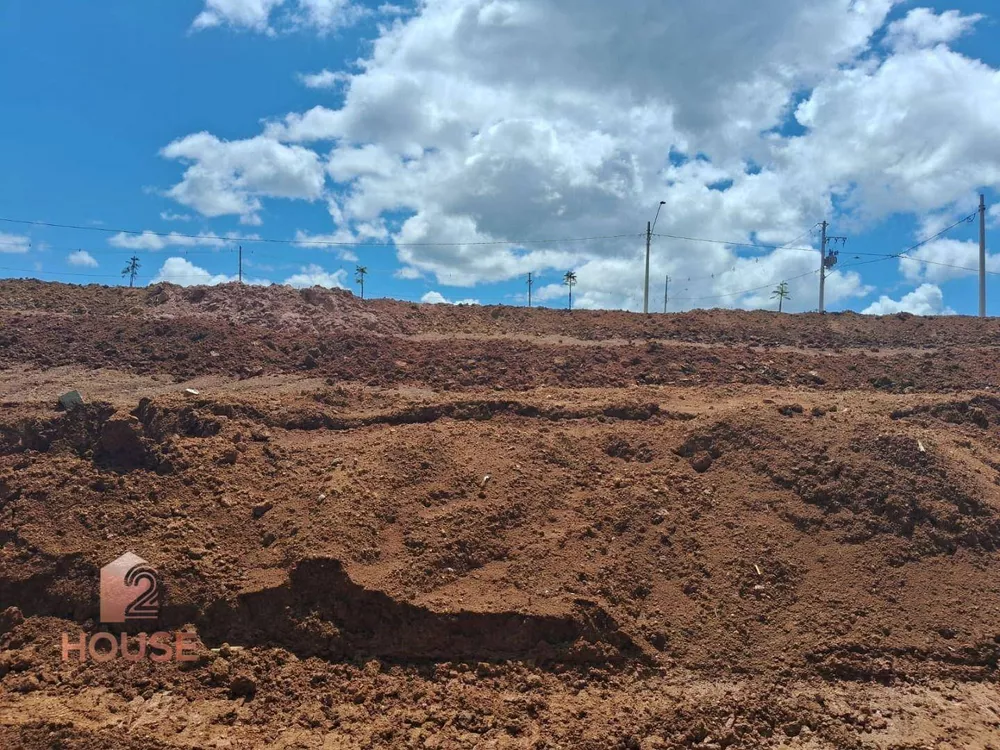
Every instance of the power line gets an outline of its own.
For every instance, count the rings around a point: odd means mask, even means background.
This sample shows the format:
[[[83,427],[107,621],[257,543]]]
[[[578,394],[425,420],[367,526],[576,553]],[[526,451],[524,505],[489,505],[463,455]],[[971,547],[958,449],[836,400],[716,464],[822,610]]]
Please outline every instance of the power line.
[[[931,237],[926,238],[917,243],[906,250],[896,254],[884,254],[872,260],[842,266],[840,270],[898,259],[940,265],[950,266],[951,265],[909,257],[904,254],[919,248],[940,237],[961,224],[971,222],[976,218],[977,212],[952,224]],[[732,297],[772,288],[779,281],[774,281],[766,285],[736,292],[700,297],[675,298],[675,301],[697,301]],[[783,281],[793,281],[817,274],[819,271],[811,271],[791,278],[783,279]],[[956,266],[952,267],[975,272],[978,270]]]
[[[777,250],[784,249],[788,249],[801,250],[811,252],[816,252],[815,248],[796,247],[792,247],[793,244],[814,231],[820,223],[818,222],[797,237],[789,241],[786,245],[778,246],[771,246],[735,243],[727,243],[717,240],[686,238],[692,241],[708,242],[714,244],[719,244],[736,245],[742,247],[746,247]],[[713,280],[727,273],[736,272],[737,266],[732,266],[731,268],[714,273],[699,277],[683,277],[684,283],[691,283],[708,280]],[[654,235],[656,236],[673,237],[670,235]]]
[[[720,299],[730,297],[739,296],[761,290],[773,288],[773,285],[780,282],[770,282],[770,283],[757,287],[734,292],[715,295],[696,297],[675,297],[673,301],[697,301],[715,299]],[[790,278],[782,279],[785,281],[792,281],[815,275],[819,271],[810,271]]]
[[[817,248],[807,247],[793,247],[790,243],[785,245],[772,245],[738,242],[733,242],[714,239],[692,237],[658,233],[653,235],[654,236],[686,241],[706,243],[746,248],[766,250],[780,250],[784,249],[804,251],[815,253]]]
[[[0,222],[43,227],[130,235],[135,236],[152,236],[169,239],[179,238],[217,242],[283,244],[304,246],[359,247],[443,247],[484,246],[544,244],[579,242],[643,237],[639,234],[628,234],[533,240],[504,240],[465,242],[437,243],[430,242],[412,243],[357,241],[351,242],[342,242],[317,240],[265,238],[252,236],[248,237],[188,234],[177,232],[160,232],[149,230],[137,230],[67,224],[6,218],[0,216]]]

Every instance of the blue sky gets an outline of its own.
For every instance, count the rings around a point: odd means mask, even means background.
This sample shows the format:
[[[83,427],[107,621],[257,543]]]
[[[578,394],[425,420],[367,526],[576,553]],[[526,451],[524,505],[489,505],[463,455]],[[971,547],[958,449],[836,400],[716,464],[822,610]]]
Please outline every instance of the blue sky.
[[[559,278],[572,267],[581,279],[575,293],[582,307],[641,307],[642,232],[661,197],[669,202],[656,231],[686,237],[816,246],[818,232],[796,239],[825,217],[836,235],[848,235],[840,267],[896,253],[975,210],[975,194],[984,189],[992,207],[1000,177],[1000,92],[998,27],[987,2],[885,3],[885,12],[858,16],[845,0],[820,0],[830,49],[799,49],[812,23],[791,0],[766,0],[791,18],[777,29],[729,9],[717,43],[756,50],[755,57],[728,66],[693,39],[689,51],[664,43],[683,22],[641,0],[623,3],[618,39],[598,3],[436,0],[418,8],[351,5],[341,0],[265,0],[264,22],[246,22],[263,0],[186,0],[158,3],[7,0],[0,8],[0,199],[0,218],[85,226],[72,230],[0,221],[0,277],[26,276],[80,283],[121,283],[120,271],[134,251],[143,265],[138,281],[219,282],[236,273],[236,244],[244,245],[245,277],[279,283],[352,285],[356,261],[369,267],[368,296],[523,304],[525,272],[533,270],[541,304],[564,304]],[[766,291],[739,294],[818,267],[818,252],[751,250],[656,237],[651,307],[662,310],[663,276],[674,277],[674,308],[768,304]],[[977,224],[963,224],[924,250],[940,265],[872,263],[832,279],[829,309],[975,313],[977,279],[951,266],[973,266]],[[123,239],[110,229],[218,235],[208,243]],[[356,248],[253,242],[252,237],[291,240],[305,235],[362,243]],[[793,309],[815,308],[815,276],[793,283]],[[502,241],[628,235],[636,237],[507,247]],[[630,49],[635,65],[618,61],[633,24],[647,36]],[[301,76],[325,71],[341,79],[328,88],[308,87]],[[210,143],[187,141],[172,158],[163,149],[198,133],[212,134]],[[989,311],[1000,315],[1000,276],[992,276]],[[687,23],[717,26],[709,11]],[[308,13],[321,6],[336,12],[323,21]],[[653,80],[641,70],[652,65],[665,73]]]

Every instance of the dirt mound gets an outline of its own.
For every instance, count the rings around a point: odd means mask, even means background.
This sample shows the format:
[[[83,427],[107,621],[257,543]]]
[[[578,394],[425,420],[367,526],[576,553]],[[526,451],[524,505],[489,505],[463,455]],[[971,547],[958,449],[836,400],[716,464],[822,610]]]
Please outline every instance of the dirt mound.
[[[261,287],[226,284],[209,287],[181,287],[165,283],[134,289],[93,285],[83,287],[31,280],[4,280],[0,282],[0,310],[50,314],[163,319],[201,318],[309,335],[365,333],[380,335],[562,337],[591,342],[617,340],[649,343],[664,340],[765,347],[797,346],[806,348],[881,347],[941,350],[933,354],[949,355],[958,347],[977,346],[994,347],[1000,335],[1000,320],[956,317],[926,318],[903,313],[882,318],[851,313],[784,315],[763,311],[708,310],[668,315],[642,315],[613,311],[572,311],[500,306],[459,306],[418,304],[389,300],[360,300],[347,290],[315,288],[298,290],[282,286]]]
[[[1000,404],[989,322],[705,312],[678,316],[428,307],[357,300],[342,291],[220,288],[83,289],[26,283],[0,283],[0,612],[0,745],[15,747],[300,747],[577,748],[786,747],[984,747],[995,739],[1000,550]],[[145,558],[161,577],[166,599],[159,626],[196,633],[198,659],[191,663],[60,661],[60,637],[120,628],[99,622],[99,569],[128,550]],[[59,412],[56,397],[79,389],[85,404]],[[921,350],[953,337],[945,363]],[[893,336],[897,349],[871,351]]]

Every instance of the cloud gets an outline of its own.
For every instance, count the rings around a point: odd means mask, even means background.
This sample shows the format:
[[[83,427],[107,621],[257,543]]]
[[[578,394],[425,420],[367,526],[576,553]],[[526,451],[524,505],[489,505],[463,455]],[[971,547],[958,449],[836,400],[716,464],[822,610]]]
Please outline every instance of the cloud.
[[[71,265],[81,267],[97,268],[99,264],[96,259],[84,250],[78,250],[67,255],[67,262]]]
[[[917,260],[899,259],[899,269],[904,278],[913,282],[925,281],[937,284],[960,278],[977,275],[979,270],[979,241],[961,241],[950,239],[939,239],[906,254],[908,258]],[[991,254],[987,253],[987,271],[992,272],[1000,272],[1000,254]]]
[[[5,233],[0,232],[0,253],[23,254],[28,252],[32,245],[31,238],[24,236]]]
[[[272,10],[282,4],[285,0],[205,0],[205,8],[194,20],[192,28],[197,30],[209,28],[224,24],[260,31],[269,31],[269,21]]]
[[[915,290],[904,296],[899,300],[894,300],[887,296],[881,296],[879,300],[864,310],[862,314],[873,315],[887,315],[904,312],[925,316],[940,315],[951,315],[955,314],[953,310],[945,306],[941,290],[938,286],[931,284],[923,284]]]
[[[966,16],[955,10],[949,10],[939,14],[928,8],[914,8],[904,18],[890,24],[886,36],[886,44],[898,49],[933,46],[937,44],[948,43],[971,31],[983,17],[980,13]]]
[[[316,89],[330,89],[351,78],[348,74],[341,72],[335,72],[325,69],[315,74],[298,74],[298,78],[307,88]]]
[[[194,159],[175,195],[214,211],[256,217],[268,198],[326,199],[337,231],[355,233],[360,225],[390,226],[403,278],[432,278],[441,286],[466,287],[518,278],[529,272],[554,277],[573,267],[580,277],[573,304],[641,309],[645,228],[660,200],[667,201],[656,228],[660,234],[815,247],[809,228],[825,217],[859,232],[895,214],[933,215],[963,205],[982,186],[1000,189],[1000,72],[949,48],[947,43],[973,28],[975,17],[915,11],[890,25],[895,0],[760,0],[720,0],[696,5],[639,0],[615,4],[600,0],[428,0],[381,28],[365,59],[343,75],[343,103],[287,113],[266,122],[261,135],[241,141],[209,141],[214,160]],[[677,279],[676,307],[769,305],[770,287],[788,278],[796,310],[817,307],[816,252],[764,251],[656,237],[652,257],[653,299],[661,294],[664,275]],[[264,148],[290,149],[309,177],[279,196],[231,165],[232,153]],[[871,292],[861,273],[846,268],[830,275],[828,303],[846,304]],[[623,236],[629,237],[541,243],[550,238]]]
[[[206,270],[193,264],[184,258],[176,257],[166,258],[162,266],[153,279],[151,283],[166,282],[183,286],[206,285],[216,285],[235,281],[236,277],[219,274],[213,274]]]
[[[272,35],[276,33],[275,25],[281,30],[288,31],[311,27],[322,35],[342,27],[351,25],[367,13],[363,7],[354,5],[350,0],[252,0],[205,0],[205,6],[192,23],[192,30],[203,30],[223,25]]]
[[[847,210],[866,220],[878,219],[896,212],[931,212],[964,200],[972,204],[960,210],[975,208],[972,196],[979,185],[1000,185],[1000,156],[990,149],[1000,135],[1000,75],[984,63],[964,57],[943,46],[895,53],[874,69],[846,69],[830,76],[796,110],[796,120],[809,131],[803,136],[790,139],[778,152],[779,159],[793,174],[806,169],[845,202]]]
[[[214,274],[205,269],[195,265],[186,259],[179,257],[171,257],[166,259],[150,283],[157,283],[164,282],[176,284],[180,286],[215,285],[234,282],[238,280],[238,275]],[[272,283],[265,279],[249,279],[244,276],[243,283],[251,285],[267,285]]]
[[[302,268],[300,272],[284,280],[285,285],[297,288],[304,288],[316,286],[328,288],[346,289],[346,271],[340,269],[332,273],[327,271],[317,264],[311,264]]]
[[[240,141],[224,141],[204,132],[191,135],[171,143],[160,152],[164,158],[180,160],[188,165],[182,181],[167,191],[168,196],[208,217],[238,214],[245,223],[258,224],[262,196],[314,201],[322,196],[325,183],[324,167],[317,153],[299,146],[289,146],[263,136]]]
[[[219,248],[227,246],[231,242],[212,233],[199,237],[184,236],[173,232],[167,234],[157,233],[147,230],[139,234],[117,233],[108,240],[109,244],[115,247],[134,250],[158,251],[168,247],[208,247]]]
[[[189,214],[183,214],[165,211],[160,213],[161,219],[165,221],[172,221],[189,222],[194,218]]]
[[[479,299],[467,299],[455,301],[451,301],[447,299],[440,293],[436,291],[430,291],[423,295],[420,301],[425,304],[465,305],[481,305]]]

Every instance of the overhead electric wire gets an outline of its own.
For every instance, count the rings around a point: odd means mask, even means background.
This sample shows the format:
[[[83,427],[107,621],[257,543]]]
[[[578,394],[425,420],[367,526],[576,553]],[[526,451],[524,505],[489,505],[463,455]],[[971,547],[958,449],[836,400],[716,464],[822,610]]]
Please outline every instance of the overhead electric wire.
[[[358,241],[350,242],[341,242],[321,240],[266,238],[253,236],[243,237],[224,237],[216,235],[193,234],[147,230],[121,229],[96,226],[86,226],[0,217],[0,222],[16,224],[83,231],[90,231],[137,236],[152,236],[169,239],[174,238],[242,243],[286,244],[300,246],[363,247],[445,247],[510,245],[521,246],[532,244],[552,244],[643,237],[645,234],[627,234],[566,238],[527,240],[505,240],[439,243],[435,242],[415,242],[411,243]]]
[[[812,252],[818,252],[817,248],[795,248],[791,247],[794,243],[798,241],[815,230],[820,223],[818,222],[795,238],[789,241],[786,245],[778,246],[748,245],[741,245],[738,243],[723,243],[746,247],[778,249],[789,249],[802,250]],[[699,277],[678,277],[676,281],[687,283],[692,283],[701,281],[714,279],[727,273],[731,273],[737,271],[734,265],[732,268],[715,273]],[[720,241],[712,240],[696,240],[692,238],[687,238],[693,241],[700,241],[709,242],[715,244],[724,244]],[[653,235],[656,236],[663,236],[670,237],[670,235]]]
[[[790,244],[782,245],[771,245],[728,241],[713,239],[684,236],[668,234],[657,233],[652,236],[687,241],[714,244],[754,249],[769,250],[781,250],[785,249],[814,252],[818,252],[816,248],[808,247],[795,247]]]
[[[226,244],[211,250],[196,250],[181,246],[174,246],[173,251],[185,254],[215,254],[234,249],[234,245],[240,243],[252,244],[256,243],[329,247],[444,247],[546,244],[641,238],[643,234],[625,234],[556,239],[528,240],[520,241],[506,240],[446,243],[338,242],[322,240],[282,239],[254,237],[223,237],[213,234],[191,234],[175,232],[158,232],[150,230],[133,230],[14,219],[0,217],[0,222],[84,231],[93,231],[134,236],[153,236],[167,239],[176,238],[207,241]],[[907,254],[939,238],[961,224],[971,222],[979,215],[977,211],[898,253],[873,254],[857,252],[855,256],[870,256],[873,260],[841,266],[841,270],[895,259],[945,267],[976,273],[978,269],[912,257]],[[780,250],[787,249],[816,252],[816,247],[794,247],[793,243],[815,230],[817,224],[785,245],[771,245],[720,240],[659,233],[654,236],[686,241],[726,245],[733,247],[767,250]],[[736,297],[771,288],[779,282],[774,281],[767,284],[743,290],[712,295],[689,297],[673,297],[673,301],[698,301]],[[91,278],[120,278],[114,274],[95,274],[71,272],[46,272],[5,267],[0,267],[0,271],[33,275],[68,276]],[[169,249],[168,245],[157,250],[142,248],[101,249],[87,251],[98,253],[156,252]],[[706,276],[686,279],[686,283],[711,279],[733,272],[728,270]],[[816,275],[818,269],[781,280],[792,281]],[[172,278],[202,278],[201,274],[193,275],[172,275]],[[5,246],[24,247],[24,243],[0,243]],[[61,250],[75,252],[84,248],[74,247]],[[1000,275],[996,272],[988,271],[989,275]],[[47,245],[45,249],[60,250]]]

